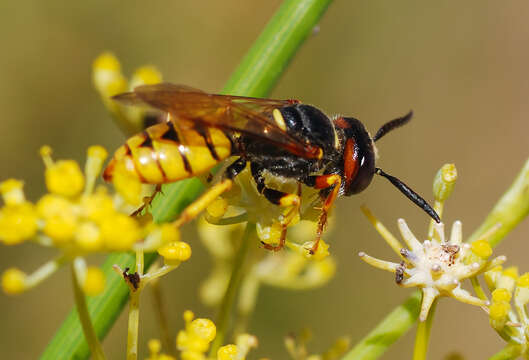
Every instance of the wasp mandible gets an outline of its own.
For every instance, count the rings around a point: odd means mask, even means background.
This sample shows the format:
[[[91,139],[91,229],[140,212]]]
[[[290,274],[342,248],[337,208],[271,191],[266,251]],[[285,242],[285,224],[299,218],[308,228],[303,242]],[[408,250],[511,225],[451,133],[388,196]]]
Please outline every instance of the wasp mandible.
[[[236,155],[236,160],[227,167],[220,180],[182,212],[176,223],[180,225],[193,219],[220,195],[230,189],[234,179],[248,164],[257,189],[268,201],[282,207],[290,207],[294,209],[282,224],[282,234],[278,245],[264,245],[271,250],[280,250],[284,245],[287,226],[299,209],[301,201],[300,194],[290,194],[267,187],[264,176],[265,172],[272,176],[294,180],[299,183],[318,190],[321,208],[315,242],[310,252],[315,251],[326,224],[328,214],[338,196],[349,196],[363,191],[371,182],[375,173],[385,178],[436,221],[440,222],[439,216],[427,202],[399,179],[386,173],[375,166],[375,142],[392,130],[409,122],[413,112],[384,124],[372,138],[360,121],[351,117],[339,117],[332,119],[315,107],[296,100],[279,100],[210,94],[187,86],[162,83],[136,87],[133,91],[115,96],[116,101],[131,105],[146,105],[167,115],[166,121],[149,127],[144,131],[130,138],[116,152],[103,174],[105,181],[111,181],[116,166],[120,163],[124,169],[144,183],[161,184],[173,182],[205,173],[222,161]]]

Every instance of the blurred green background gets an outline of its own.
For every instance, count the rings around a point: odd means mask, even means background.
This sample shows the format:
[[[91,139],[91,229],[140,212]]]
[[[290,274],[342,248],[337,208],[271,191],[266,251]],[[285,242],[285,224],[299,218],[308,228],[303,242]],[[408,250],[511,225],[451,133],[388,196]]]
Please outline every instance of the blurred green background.
[[[460,176],[456,189],[446,208],[446,223],[461,219],[467,235],[477,227],[517,173],[528,154],[529,35],[529,3],[483,0],[438,2],[361,0],[357,1],[334,1],[320,25],[320,31],[307,41],[270,97],[295,98],[318,106],[330,114],[344,114],[360,118],[372,132],[385,122],[414,109],[413,123],[383,139],[379,144],[381,168],[401,178],[430,200],[433,175],[444,162],[455,162]],[[74,158],[83,161],[87,146],[98,143],[113,151],[125,139],[103,107],[90,82],[91,63],[102,51],[111,50],[121,59],[126,75],[142,64],[155,64],[169,81],[186,84],[212,92],[219,90],[281,1],[184,1],[33,1],[0,1],[0,110],[0,178],[14,177],[26,180],[27,196],[34,200],[44,191],[42,166],[37,149],[44,143],[53,146],[56,158]],[[359,204],[366,203],[396,233],[396,218],[406,218],[417,235],[423,238],[429,219],[384,180],[375,178],[371,187],[359,196],[340,199],[336,208],[337,226],[330,242],[339,267],[336,277],[323,289],[297,293],[264,288],[260,295],[257,310],[249,329],[260,338],[259,350],[251,354],[286,359],[281,339],[287,334],[309,326],[315,335],[310,349],[319,353],[340,335],[349,335],[354,343],[411,292],[395,287],[393,276],[367,266],[355,255],[361,250],[377,257],[396,260],[393,254],[360,213]],[[64,270],[34,290],[17,297],[0,296],[0,349],[3,359],[36,359],[73,305],[68,273]],[[442,299],[434,322],[429,359],[442,359],[451,352],[458,352],[470,359],[483,359],[495,353],[504,344],[488,325],[488,318],[479,308]],[[207,254],[193,237],[192,224],[187,235],[194,248],[194,258],[164,280],[170,326],[174,332],[182,326],[181,312],[192,308],[198,316],[215,316],[211,310],[199,305],[196,288],[211,266]],[[1,270],[14,265],[31,272],[54,253],[26,245],[0,248]],[[510,264],[518,264],[522,272],[529,271],[527,260],[529,225],[527,221],[510,234],[495,252],[507,255]],[[122,317],[103,344],[111,360],[125,357],[126,319]],[[143,299],[140,348],[144,354],[147,339],[158,336],[148,292]],[[384,359],[410,359],[413,342],[413,330],[386,353]]]

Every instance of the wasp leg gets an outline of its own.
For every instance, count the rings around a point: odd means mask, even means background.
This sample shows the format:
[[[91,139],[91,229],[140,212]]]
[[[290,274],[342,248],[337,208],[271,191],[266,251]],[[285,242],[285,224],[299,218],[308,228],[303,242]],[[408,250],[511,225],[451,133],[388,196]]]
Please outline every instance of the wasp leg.
[[[186,207],[182,212],[179,218],[173,223],[178,227],[179,227],[195,218],[223,193],[230,190],[233,184],[233,178],[237,176],[246,166],[246,160],[242,158],[239,158],[226,169],[223,180],[209,188],[208,190],[197,199]]]
[[[277,245],[271,245],[264,242],[261,242],[266,250],[279,251],[285,246],[287,228],[288,226],[299,212],[301,201],[300,194],[291,194],[266,187],[262,173],[264,169],[252,162],[251,167],[252,176],[256,182],[257,190],[269,201],[273,204],[283,207],[287,207],[292,206],[292,208],[284,217],[281,222],[281,236]],[[301,193],[301,188],[299,187],[297,192]]]
[[[161,188],[161,184],[157,184],[155,189],[152,195],[144,197],[143,200],[143,204],[137,209],[132,213],[129,215],[132,217],[138,216],[144,209],[151,205],[152,202],[158,193],[162,193]]]
[[[318,189],[327,189],[331,188],[330,192],[325,197],[319,218],[315,242],[309,252],[313,254],[317,251],[319,243],[327,222],[328,214],[333,204],[337,197],[340,190],[342,180],[340,175],[336,174],[326,174],[328,175],[309,176],[306,182],[308,185]]]

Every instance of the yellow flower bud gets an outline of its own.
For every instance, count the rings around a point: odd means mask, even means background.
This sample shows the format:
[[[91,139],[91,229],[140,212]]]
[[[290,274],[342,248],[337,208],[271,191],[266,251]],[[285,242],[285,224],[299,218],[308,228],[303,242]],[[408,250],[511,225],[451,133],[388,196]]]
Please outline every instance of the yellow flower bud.
[[[511,307],[509,303],[505,302],[494,302],[489,308],[489,313],[491,320],[498,321],[500,321],[505,320]]]
[[[237,346],[232,344],[231,344],[220,347],[217,353],[217,360],[235,360],[237,359],[238,351]]]
[[[27,202],[21,203],[23,204],[6,206],[0,209],[0,241],[7,245],[14,245],[22,242],[34,236],[37,231],[37,214],[32,204]]]
[[[132,77],[131,82],[131,88],[141,85],[146,84],[156,84],[162,82],[162,75],[156,67],[152,66],[142,66],[135,71]]]
[[[256,225],[256,230],[258,238],[265,243],[270,245],[279,243],[282,231],[282,227],[279,222],[275,222],[271,225],[264,225],[258,222]]]
[[[115,55],[110,52],[104,52],[95,59],[93,63],[93,69],[103,70],[120,71],[121,67],[119,61],[115,56]]]
[[[72,239],[77,228],[77,218],[72,214],[67,213],[62,216],[58,215],[47,218],[44,226],[43,231],[46,235],[53,239],[54,243],[58,245],[62,244]]]
[[[507,276],[513,279],[517,279],[518,277],[518,268],[515,266],[510,266],[512,267],[507,268],[503,271],[502,275]]]
[[[133,244],[141,239],[141,232],[139,226],[133,218],[123,214],[116,214],[102,220],[100,224],[100,229],[103,240],[107,248],[113,250],[130,250]]]
[[[484,260],[489,258],[492,254],[492,249],[489,243],[485,240],[476,240],[478,241],[474,241],[471,245],[471,249],[473,253],[474,253]]]
[[[173,242],[175,243],[170,243],[158,249],[158,253],[163,257],[165,262],[170,265],[173,264],[177,264],[180,262],[185,261],[189,259],[192,253],[191,248],[187,243],[183,242]]]
[[[445,164],[438,172],[434,178],[433,189],[434,196],[437,201],[445,201],[451,194],[453,190],[455,183],[457,179],[457,170],[454,164]]]
[[[74,209],[71,202],[63,197],[58,195],[52,194],[45,194],[37,203],[37,209],[39,216],[45,219],[50,218],[57,216],[64,216],[65,214],[72,215],[74,214]]]
[[[221,218],[226,212],[228,208],[228,202],[226,199],[219,197],[208,206],[206,210],[208,214],[214,218]]]
[[[84,283],[82,287],[84,292],[88,295],[93,296],[100,294],[104,290],[106,281],[105,282],[105,277],[103,273],[99,268],[91,266],[92,267],[88,267],[86,271]]]
[[[25,202],[25,198],[23,190],[23,182],[15,179],[9,179],[0,183],[0,192],[6,205],[15,205],[20,204]]]
[[[113,202],[111,197],[104,191],[96,191],[96,193],[88,195],[84,195],[80,201],[81,209],[81,214],[91,221],[98,223],[107,218],[115,214],[115,210]]]
[[[208,342],[212,342],[216,335],[216,326],[211,320],[203,318],[199,318],[192,321],[189,328],[189,332],[190,336],[195,336]]]
[[[492,293],[492,301],[495,302],[508,302],[510,301],[512,296],[510,292],[506,289],[501,288],[494,290]]]
[[[320,241],[318,247],[316,251],[312,256],[312,259],[319,261],[324,259],[328,256],[330,255],[328,249],[330,245],[326,243],[323,239],[320,239]]]
[[[161,344],[160,340],[156,339],[150,339],[148,342],[148,347],[151,354],[159,354],[159,353],[161,350]]]
[[[90,146],[87,151],[87,160],[85,166],[86,181],[86,185],[85,194],[92,192],[97,178],[101,171],[104,161],[108,155],[107,151],[103,147],[99,146]]]
[[[84,177],[77,163],[72,160],[61,160],[56,162],[52,165],[47,167],[45,173],[45,179],[48,190],[52,193],[69,197],[72,197],[80,194],[84,186]]]
[[[8,294],[18,294],[23,292],[26,288],[25,282],[26,280],[26,274],[20,270],[16,268],[8,268],[2,275],[2,287],[4,292]]]

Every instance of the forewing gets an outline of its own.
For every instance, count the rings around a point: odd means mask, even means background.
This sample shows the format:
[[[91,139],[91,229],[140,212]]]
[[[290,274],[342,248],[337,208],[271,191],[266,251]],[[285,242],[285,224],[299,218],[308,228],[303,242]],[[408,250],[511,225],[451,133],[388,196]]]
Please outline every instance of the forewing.
[[[292,100],[279,100],[209,94],[187,86],[162,83],[153,85],[145,85],[137,87],[131,92],[115,96],[114,99],[123,103],[139,105],[143,104],[171,114],[176,122],[182,122],[183,127],[189,123],[218,128],[232,132],[245,134],[277,145],[297,155],[308,158],[316,158],[319,153],[319,147],[309,144],[303,139],[292,136],[278,126],[271,115],[274,109],[290,105],[298,101]]]

